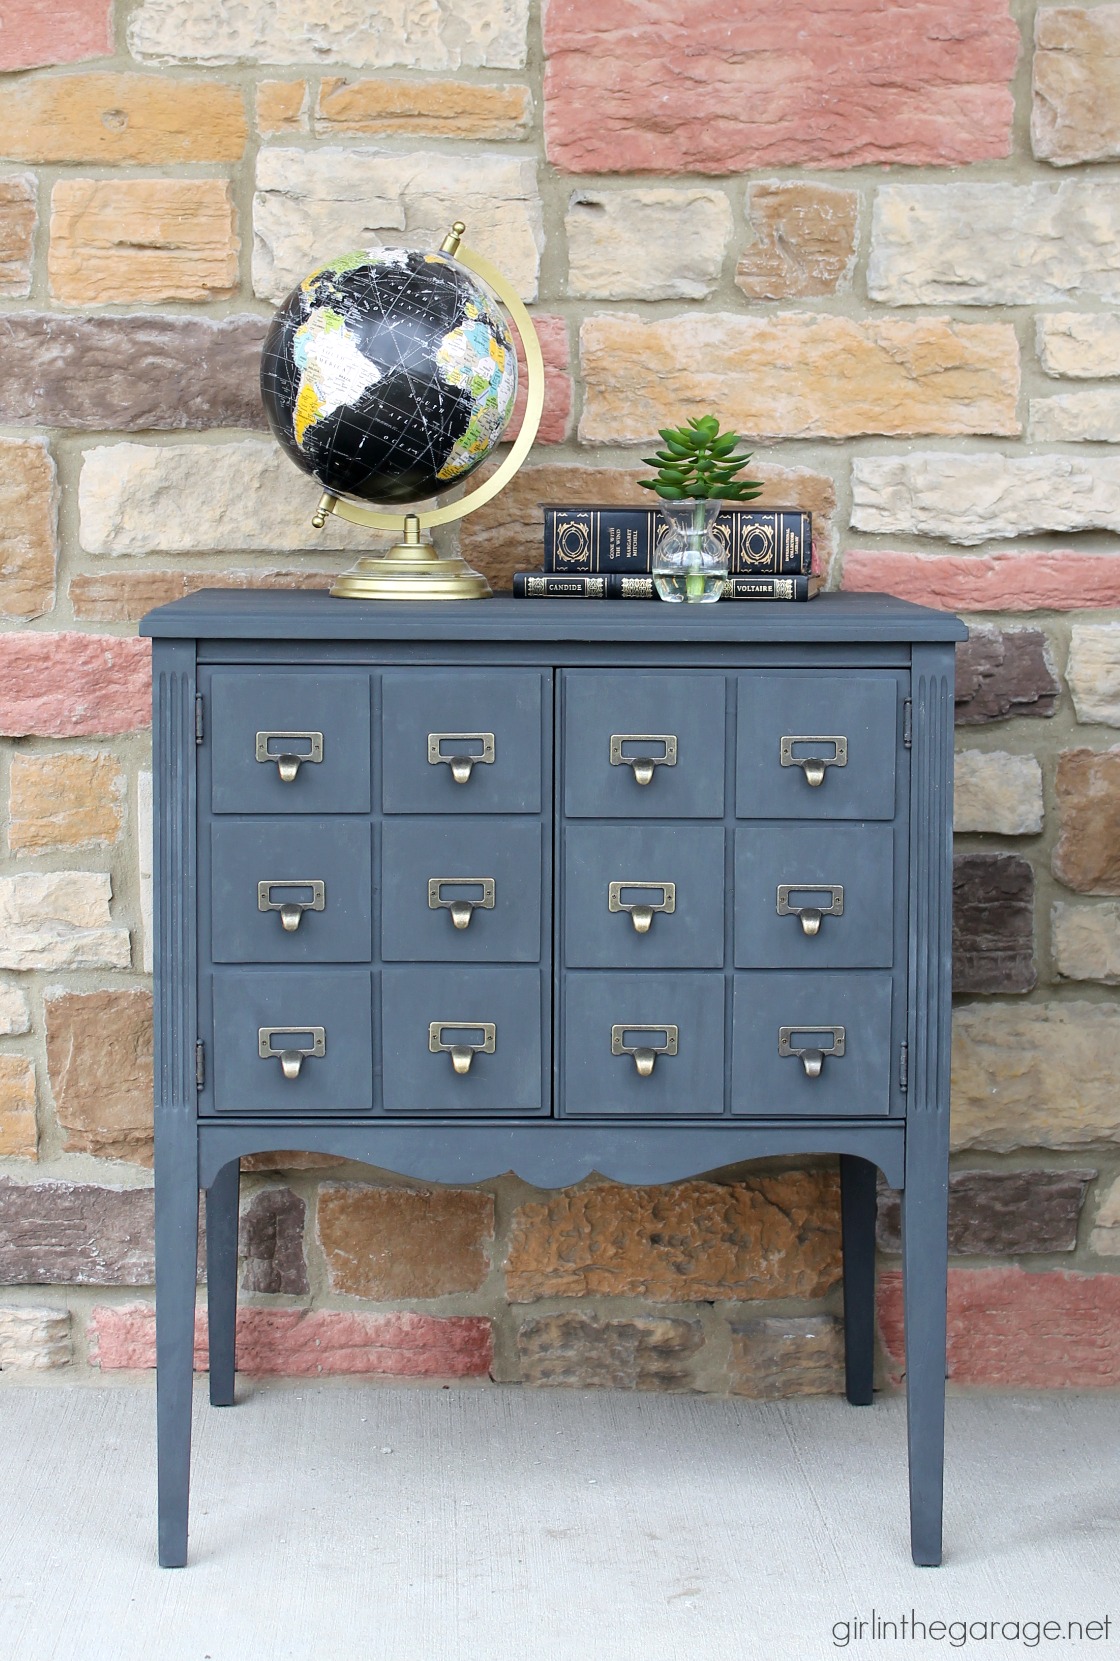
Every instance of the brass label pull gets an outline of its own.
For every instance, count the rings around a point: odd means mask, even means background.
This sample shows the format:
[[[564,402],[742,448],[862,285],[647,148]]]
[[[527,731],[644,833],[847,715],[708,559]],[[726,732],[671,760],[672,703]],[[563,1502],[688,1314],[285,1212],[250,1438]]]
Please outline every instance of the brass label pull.
[[[611,1049],[613,1055],[628,1055],[632,1057],[639,1077],[646,1078],[651,1076],[658,1055],[676,1055],[678,1051],[678,1028],[676,1024],[622,1024],[613,1025],[611,1031]],[[636,1044],[626,1042],[626,1034],[663,1034],[663,1042],[657,1044],[643,1041]]]
[[[296,780],[300,767],[305,763],[320,764],[323,759],[323,733],[318,731],[257,731],[255,739],[255,758],[258,763],[276,763],[282,783],[290,783]],[[273,744],[283,746],[283,749],[273,749]],[[298,750],[294,748],[294,744],[305,746]]]
[[[842,916],[844,911],[844,885],[816,884],[812,883],[800,884],[778,884],[776,909],[778,915],[793,915],[799,918],[805,936],[814,937],[818,934],[824,916]],[[790,904],[790,895],[795,893],[829,895],[829,902],[803,905]]]
[[[829,1056],[844,1057],[846,1033],[843,1025],[833,1026],[779,1026],[778,1051],[780,1057],[794,1057],[801,1060],[806,1077],[813,1079],[820,1078],[824,1057]],[[796,1037],[805,1037],[817,1034],[828,1034],[832,1040],[831,1046],[796,1046],[792,1040]]]
[[[430,765],[445,764],[449,766],[453,781],[460,785],[468,783],[476,765],[495,763],[495,734],[478,732],[473,733],[428,733],[427,738],[427,758]],[[442,747],[445,743],[459,745],[468,743],[480,745],[479,750],[470,752],[459,750],[444,755]]]
[[[608,910],[613,913],[623,912],[628,913],[635,931],[640,934],[649,933],[654,915],[659,912],[670,913],[675,912],[675,882],[620,881],[610,881],[608,892]],[[657,892],[661,897],[659,902],[624,901],[621,896],[623,892],[640,891]]]
[[[325,1055],[325,1028],[321,1026],[297,1026],[293,1027],[262,1027],[258,1029],[258,1054],[261,1059],[279,1058],[283,1077],[290,1082],[299,1078],[304,1057],[321,1057]],[[292,1042],[284,1043],[283,1039],[292,1040],[302,1037],[310,1038],[310,1043],[300,1044]],[[276,1047],[274,1040],[278,1034],[282,1041],[280,1047]]]
[[[258,908],[260,912],[278,911],[284,932],[297,932],[305,910],[322,912],[325,908],[325,882],[318,879],[264,879],[258,882]],[[272,895],[273,888],[289,891],[284,898],[274,899]],[[310,898],[293,898],[292,890],[310,892]]]
[[[827,767],[843,767],[847,765],[847,740],[845,736],[816,736],[795,735],[780,737],[780,763],[782,767],[800,767],[808,784],[812,787],[820,787],[824,782]],[[794,755],[793,745],[833,746],[833,754]]]
[[[475,909],[493,909],[495,904],[495,878],[473,878],[433,877],[428,880],[428,905],[430,909],[445,908],[449,910],[453,926],[457,930],[464,930],[469,926]],[[453,888],[472,887],[480,890],[478,898],[446,897],[441,892],[445,885]]]
[[[496,1024],[488,1022],[453,1021],[431,1021],[429,1027],[429,1050],[433,1053],[450,1053],[454,1073],[463,1076],[469,1073],[475,1053],[494,1054],[496,1046]],[[465,1040],[462,1034],[478,1032],[482,1036],[475,1042]],[[459,1035],[446,1042],[443,1036],[445,1031]]]
[[[627,766],[631,768],[636,784],[647,786],[653,781],[655,768],[659,766],[675,766],[677,762],[677,737],[670,734],[611,734],[610,739],[610,765],[615,766]],[[661,753],[626,754],[622,747],[628,744],[639,744],[645,746],[661,745]]]

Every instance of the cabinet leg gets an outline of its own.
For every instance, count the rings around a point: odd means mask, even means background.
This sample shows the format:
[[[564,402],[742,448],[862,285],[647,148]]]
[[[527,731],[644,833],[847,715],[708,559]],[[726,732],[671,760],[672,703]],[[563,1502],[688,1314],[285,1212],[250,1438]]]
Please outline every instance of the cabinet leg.
[[[213,1406],[233,1406],[235,1398],[235,1380],[239,1199],[239,1160],[234,1160],[223,1166],[206,1194],[206,1239],[210,1401]]]
[[[840,1155],[844,1303],[845,1389],[848,1402],[853,1405],[871,1405],[873,1396],[875,1313],[875,1234],[877,1201],[875,1165],[862,1158],[850,1155]]]
[[[174,1123],[161,1126],[161,1114],[157,1112],[155,1183],[157,1386],[158,1556],[162,1567],[181,1567],[187,1562],[187,1551],[199,1194],[193,1124],[180,1136]]]
[[[902,1198],[903,1276],[912,1557],[919,1566],[937,1566],[942,1560],[942,1545],[947,1269],[947,1175],[945,1158],[915,1147],[908,1129],[906,1184]]]

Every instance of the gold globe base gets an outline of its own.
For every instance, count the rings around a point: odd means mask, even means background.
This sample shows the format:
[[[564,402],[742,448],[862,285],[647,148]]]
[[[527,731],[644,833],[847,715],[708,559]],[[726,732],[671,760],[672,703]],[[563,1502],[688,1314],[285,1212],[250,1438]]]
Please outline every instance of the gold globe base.
[[[405,520],[404,539],[380,555],[362,557],[351,569],[341,575],[330,591],[333,597],[373,600],[463,600],[488,598],[492,591],[487,578],[469,566],[459,555],[440,556],[430,539],[420,539],[418,516],[408,515]]]

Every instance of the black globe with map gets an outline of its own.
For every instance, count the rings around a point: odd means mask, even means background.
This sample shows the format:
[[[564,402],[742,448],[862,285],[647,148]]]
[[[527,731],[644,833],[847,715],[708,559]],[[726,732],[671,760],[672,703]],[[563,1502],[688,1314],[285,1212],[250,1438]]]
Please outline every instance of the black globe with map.
[[[463,482],[496,447],[511,414],[517,388],[517,365],[512,336],[493,293],[450,254],[391,248],[355,251],[320,266],[292,291],[277,312],[263,345],[260,392],[271,430],[290,458],[332,494],[393,507],[435,497]]]

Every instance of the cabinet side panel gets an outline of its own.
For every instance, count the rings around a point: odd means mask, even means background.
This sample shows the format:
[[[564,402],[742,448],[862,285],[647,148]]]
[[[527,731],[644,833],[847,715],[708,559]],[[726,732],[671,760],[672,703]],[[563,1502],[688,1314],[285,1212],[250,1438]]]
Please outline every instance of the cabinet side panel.
[[[913,657],[913,744],[911,760],[910,979],[908,1112],[912,1115],[948,1113],[950,1053],[954,663],[951,647],[915,647]]]
[[[155,643],[153,688],[154,872],[155,1066],[156,1098],[162,1110],[194,1115],[196,1103],[194,1046],[197,1034],[196,891],[196,827],[195,654],[193,642]]]

